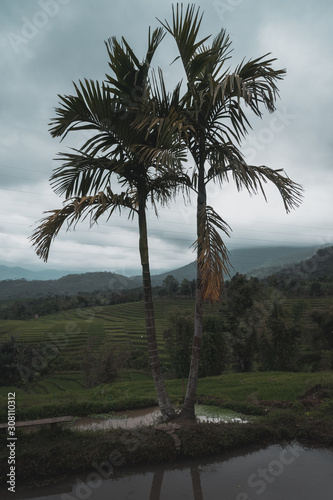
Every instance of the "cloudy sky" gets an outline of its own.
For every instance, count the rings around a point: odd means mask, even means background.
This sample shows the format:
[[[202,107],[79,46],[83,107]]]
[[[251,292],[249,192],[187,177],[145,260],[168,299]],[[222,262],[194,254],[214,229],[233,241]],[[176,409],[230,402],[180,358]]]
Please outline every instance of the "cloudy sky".
[[[30,269],[107,270],[129,274],[140,269],[136,221],[117,216],[91,229],[86,225],[78,225],[75,232],[62,232],[52,246],[48,264],[41,262],[31,248],[28,238],[45,211],[61,207],[63,200],[54,194],[49,185],[49,177],[58,163],[54,159],[57,153],[69,147],[78,147],[84,139],[84,134],[75,133],[62,143],[50,136],[47,126],[59,101],[57,95],[72,94],[72,83],[84,78],[102,80],[108,69],[105,42],[110,36],[125,37],[140,58],[145,53],[148,28],[158,26],[157,18],[171,20],[171,1],[135,0],[1,0],[0,7],[0,204],[0,239],[1,249],[0,264],[25,267]],[[275,189],[267,187],[268,203],[260,196],[250,198],[246,193],[238,193],[232,184],[218,190],[215,185],[208,188],[209,202],[233,228],[232,236],[227,242],[229,249],[263,245],[316,245],[333,244],[332,149],[332,33],[333,4],[328,0],[202,0],[197,4],[205,12],[200,35],[216,34],[223,26],[230,35],[233,45],[231,67],[235,66],[244,58],[254,58],[270,52],[277,58],[276,67],[287,69],[287,76],[280,84],[280,97],[275,114],[252,121],[253,128],[243,145],[243,151],[249,163],[284,169],[290,178],[304,186],[304,200],[301,207],[287,215]],[[149,209],[150,250],[152,271],[176,268],[193,260],[194,256],[189,248],[195,237],[195,204],[184,206],[181,199],[160,211],[159,220]],[[170,64],[176,54],[173,40],[166,36],[154,60],[163,70],[170,89],[182,76],[180,66]]]

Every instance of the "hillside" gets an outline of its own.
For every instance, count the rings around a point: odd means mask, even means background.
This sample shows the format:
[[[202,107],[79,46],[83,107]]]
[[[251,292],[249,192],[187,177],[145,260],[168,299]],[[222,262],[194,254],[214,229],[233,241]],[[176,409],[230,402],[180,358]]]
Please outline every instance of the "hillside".
[[[90,272],[82,274],[70,274],[54,280],[44,280],[8,279],[0,282],[0,300],[34,298],[56,295],[75,295],[81,292],[86,293],[105,290],[126,290],[141,287],[142,283],[141,275],[129,277],[111,272]],[[231,250],[230,257],[232,266],[231,277],[237,272],[262,278],[279,271],[287,266],[298,263],[308,257],[312,257],[317,247],[261,247]],[[152,276],[152,286],[161,286],[164,280],[168,275],[172,275],[180,282],[185,278],[189,280],[194,279],[196,274],[195,263],[193,262],[180,268]]]
[[[291,266],[285,267],[274,274],[276,275],[295,275],[304,280],[314,279],[325,280],[333,278],[333,246],[318,249],[314,255]]]
[[[40,280],[28,281],[24,279],[18,280],[9,280],[0,282],[0,300],[20,298],[33,298],[57,295],[75,295],[79,293],[107,290],[112,290],[116,291],[122,289],[128,289],[137,287],[141,285],[138,279],[131,278],[113,273],[105,272],[97,272],[95,273],[87,273],[75,275],[70,274],[59,279],[43,281]]]
[[[278,247],[274,248],[274,252],[271,253],[271,260],[266,260],[262,252],[258,252],[252,262],[257,261],[257,265],[249,269],[246,269],[246,265],[244,271],[239,270],[238,272],[243,273],[256,278],[262,279],[284,269],[288,269],[313,256],[318,249],[318,247],[294,247],[289,249],[285,247]]]

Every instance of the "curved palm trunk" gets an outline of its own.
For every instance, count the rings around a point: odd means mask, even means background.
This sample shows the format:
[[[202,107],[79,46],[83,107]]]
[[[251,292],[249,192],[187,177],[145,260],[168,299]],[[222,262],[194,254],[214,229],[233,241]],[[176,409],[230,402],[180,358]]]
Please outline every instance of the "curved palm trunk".
[[[201,348],[203,328],[203,315],[204,303],[202,291],[202,287],[201,270],[199,264],[199,256],[201,252],[201,247],[198,243],[197,252],[197,272],[196,285],[195,308],[194,334],[193,339],[191,361],[187,389],[181,415],[187,418],[195,419],[195,408],[197,386],[200,354]],[[204,223],[202,219],[205,212],[206,204],[206,189],[204,181],[204,160],[202,159],[199,167],[198,186],[197,209],[197,235],[198,239]]]
[[[157,395],[160,410],[164,419],[172,418],[177,415],[170,401],[167,393],[162,375],[156,336],[155,322],[152,295],[151,281],[149,265],[148,242],[145,204],[145,200],[139,196],[138,219],[139,217],[139,246],[142,270],[144,295],[145,317],[149,359],[151,365],[153,378]]]

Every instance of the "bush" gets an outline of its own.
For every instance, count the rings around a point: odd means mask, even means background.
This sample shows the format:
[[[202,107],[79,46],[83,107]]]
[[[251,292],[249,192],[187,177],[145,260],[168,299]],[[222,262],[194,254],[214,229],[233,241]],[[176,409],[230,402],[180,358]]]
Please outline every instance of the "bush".
[[[318,409],[320,413],[325,414],[323,415],[328,416],[332,417],[333,415],[333,400],[328,400],[326,401],[325,401],[320,405]]]
[[[149,358],[148,353],[144,351],[141,351],[137,349],[132,349],[126,351],[121,357],[121,364],[123,368],[133,369],[138,370],[150,370]]]
[[[46,344],[41,343],[37,346],[33,346],[17,342],[13,336],[10,340],[5,342],[0,345],[0,374],[1,372],[0,386],[7,386],[14,385],[19,386],[28,384],[43,374],[47,373],[50,367],[50,364],[56,356],[56,352],[51,352]]]
[[[320,351],[308,352],[304,353],[299,357],[298,366],[298,371],[307,371],[312,372],[332,370],[333,368],[333,351],[328,351],[322,350],[324,351]]]
[[[169,328],[164,331],[163,335],[166,342],[166,346],[170,357],[170,362],[176,378],[184,378],[188,376],[190,365],[192,340],[194,324],[192,316],[183,316],[179,310],[176,310],[169,319]]]
[[[204,317],[203,326],[203,335],[201,349],[199,369],[199,377],[205,377],[219,375],[225,370],[229,359],[229,349],[224,335],[222,331],[222,325],[218,318],[213,316]]]
[[[94,349],[91,340],[83,352],[81,366],[84,380],[86,387],[93,387],[104,383],[108,383],[114,380],[117,376],[118,372],[112,349],[108,344],[102,344],[98,349]]]
[[[298,367],[299,345],[299,340],[301,336],[301,330],[296,324],[290,325],[285,318],[285,314],[281,307],[275,304],[273,309],[267,320],[265,329],[261,334],[258,344],[258,353],[259,369],[262,371],[293,371]]]
[[[290,410],[275,410],[266,414],[265,419],[269,424],[277,427],[282,426],[289,428],[295,428],[300,421],[301,417],[294,411]]]

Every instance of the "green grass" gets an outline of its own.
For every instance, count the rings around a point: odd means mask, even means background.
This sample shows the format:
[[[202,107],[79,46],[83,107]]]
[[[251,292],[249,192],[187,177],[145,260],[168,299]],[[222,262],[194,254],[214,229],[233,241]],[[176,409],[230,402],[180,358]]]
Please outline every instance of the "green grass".
[[[133,429],[117,429],[110,431],[79,431],[59,428],[55,431],[43,428],[31,434],[18,430],[19,444],[18,476],[26,481],[44,481],[70,474],[78,474],[91,469],[91,462],[104,462],[112,449],[119,450],[126,459],[126,465],[136,465],[140,463],[157,463],[177,460],[181,458],[223,453],[227,450],[243,446],[282,442],[296,440],[309,446],[314,445],[331,447],[333,443],[332,419],[333,397],[333,372],[309,373],[263,372],[262,373],[230,374],[198,380],[198,395],[219,399],[219,406],[261,417],[250,420],[248,424],[181,423],[182,428],[176,432],[182,444],[180,450],[176,449],[173,440],[167,434],[155,432],[153,427]],[[144,380],[146,374],[127,371],[122,376],[123,381],[90,389],[83,389],[80,373],[64,372],[46,376],[29,388],[29,392],[7,387],[0,388],[0,421],[6,421],[7,392],[16,392],[17,421],[69,414],[81,416],[92,414],[110,413],[115,410],[127,410],[157,404],[152,380]],[[266,411],[248,403],[256,399],[299,402],[298,398],[318,383],[327,387],[327,394],[319,407],[309,411],[298,404],[291,408]],[[165,382],[173,403],[182,403],[182,380],[170,380]],[[6,437],[3,433],[0,437],[0,480],[4,479],[7,465]],[[131,443],[131,450],[126,448],[126,443]],[[135,376],[135,381],[124,379]],[[253,408],[263,411],[252,413]],[[138,443],[134,450],[133,442]]]
[[[109,343],[117,350],[134,346],[146,353],[147,349],[144,316],[143,302],[136,302],[110,306],[73,310],[29,321],[0,321],[0,342],[12,335],[18,336],[20,341],[35,344],[41,341],[57,344],[59,349],[55,364],[56,370],[74,370],[66,373],[58,371],[43,377],[30,387],[28,392],[17,389],[19,405],[22,411],[34,406],[38,408],[49,404],[62,405],[88,403],[103,400],[102,391],[113,402],[122,401],[124,405],[132,401],[137,402],[145,398],[156,400],[151,374],[132,370],[122,371],[116,382],[99,389],[84,389],[80,372],[75,372],[79,367],[80,351],[92,338],[97,346],[104,342]],[[332,380],[332,374],[324,373],[284,373],[280,372],[264,373],[257,372],[242,374],[229,374],[199,380],[197,395],[202,396],[210,396],[237,402],[263,400],[295,401],[300,394],[310,385],[323,379]],[[193,298],[160,298],[155,301],[156,327],[162,361],[167,359],[162,335],[168,318],[177,308],[184,312],[193,313]],[[324,310],[331,304],[332,298],[304,299],[307,305],[302,321],[308,317],[313,308]],[[183,397],[182,381],[165,381],[170,394],[174,401],[180,402]],[[285,305],[289,315],[298,299],[286,299]],[[7,388],[0,388],[1,404],[7,393]],[[220,310],[221,304],[215,308],[207,306],[207,313]]]
[[[333,384],[333,372],[307,373],[272,372],[256,372],[248,373],[223,375],[218,377],[211,377],[203,379],[199,379],[197,394],[215,396],[226,400],[243,401],[249,398],[261,400],[290,401],[295,402],[300,395],[312,386],[318,383],[326,384],[329,383]]]
[[[16,391],[17,412],[23,416],[32,409],[37,419],[39,408],[44,417],[49,410],[50,416],[56,414],[63,414],[69,409],[73,411],[77,408],[77,414],[84,415],[91,413],[92,406],[96,406],[96,410],[101,406],[112,411],[113,407],[126,409],[145,406],[145,402],[149,400],[149,405],[156,403],[156,396],[153,382],[150,376],[141,372],[128,371],[121,374],[117,382],[87,389],[83,387],[80,373],[56,373],[45,377],[31,386],[28,393],[20,389],[4,387],[0,388],[0,408],[4,409],[6,405],[7,395],[12,389]],[[333,384],[333,372],[307,373],[269,372],[243,374],[230,374],[214,377],[199,379],[197,393],[199,397],[214,397],[225,401],[244,402],[250,403],[256,400],[283,401],[289,401],[297,403],[299,397],[311,387],[319,383],[323,385]],[[169,394],[174,404],[181,404],[183,397],[182,380],[166,380],[166,386]],[[6,418],[1,412],[1,419]]]

